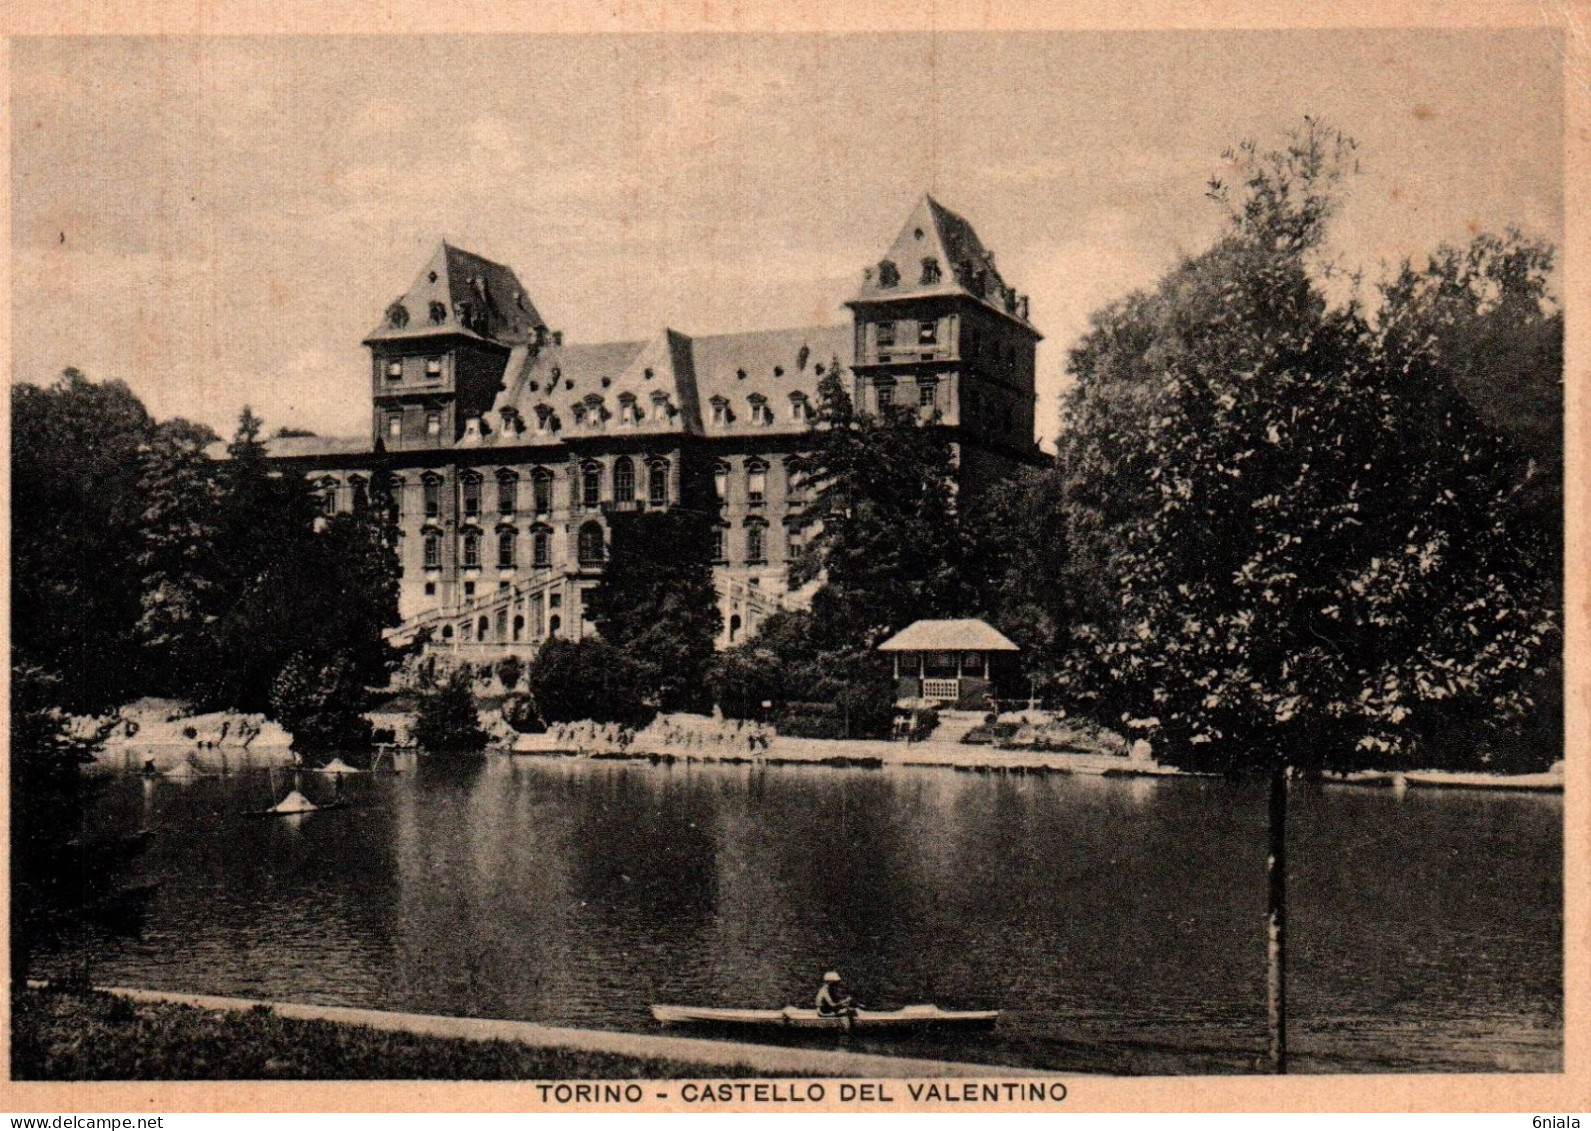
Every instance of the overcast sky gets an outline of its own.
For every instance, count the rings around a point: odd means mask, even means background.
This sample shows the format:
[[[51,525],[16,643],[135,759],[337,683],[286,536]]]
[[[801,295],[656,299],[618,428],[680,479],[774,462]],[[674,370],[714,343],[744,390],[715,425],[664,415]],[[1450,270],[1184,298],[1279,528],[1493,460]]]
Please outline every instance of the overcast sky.
[[[1335,231],[1346,262],[1368,268],[1510,223],[1557,244],[1562,237],[1560,49],[1551,32],[1047,33],[938,35],[14,40],[13,49],[14,378],[46,382],[67,365],[127,381],[157,416],[186,415],[229,434],[244,402],[278,425],[357,435],[368,429],[368,369],[360,342],[442,239],[512,265],[545,318],[574,342],[648,336],[665,326],[702,333],[841,321],[863,266],[877,261],[924,189],[972,221],[1010,282],[1028,294],[1041,331],[1039,434],[1051,438],[1067,353],[1094,309],[1146,283],[1213,237],[1219,214],[1202,194],[1224,148],[1248,136],[1269,142],[1313,113],[1357,138],[1361,168]]]

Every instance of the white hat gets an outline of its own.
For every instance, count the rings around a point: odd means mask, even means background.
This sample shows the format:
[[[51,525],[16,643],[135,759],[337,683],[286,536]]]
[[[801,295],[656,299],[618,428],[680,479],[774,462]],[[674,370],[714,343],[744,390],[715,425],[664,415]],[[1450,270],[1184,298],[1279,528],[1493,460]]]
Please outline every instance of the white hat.
[[[840,974],[834,971],[828,971],[823,976],[823,980],[826,982],[837,982],[841,981]]]

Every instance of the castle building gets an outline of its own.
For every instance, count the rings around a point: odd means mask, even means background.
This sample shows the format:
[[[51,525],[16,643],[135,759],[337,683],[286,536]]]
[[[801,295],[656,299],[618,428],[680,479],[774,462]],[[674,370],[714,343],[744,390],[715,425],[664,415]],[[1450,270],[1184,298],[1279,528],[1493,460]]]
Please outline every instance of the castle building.
[[[269,441],[270,456],[318,484],[327,510],[348,510],[369,497],[373,475],[386,478],[400,526],[401,611],[407,636],[429,627],[432,640],[471,659],[530,653],[547,637],[589,635],[588,596],[601,577],[613,514],[690,505],[692,474],[712,483],[704,505],[716,511],[715,579],[723,615],[722,646],[742,641],[771,611],[804,598],[787,587],[787,565],[799,551],[806,495],[791,466],[809,436],[824,376],[837,370],[861,412],[905,405],[949,432],[957,454],[960,491],[967,495],[1039,458],[1034,438],[1036,331],[1029,321],[1027,299],[1005,283],[969,222],[924,195],[883,257],[865,270],[846,323],[706,336],[665,329],[643,340],[575,345],[547,326],[513,269],[443,243],[363,342],[371,353],[370,435],[351,440],[289,436]]]

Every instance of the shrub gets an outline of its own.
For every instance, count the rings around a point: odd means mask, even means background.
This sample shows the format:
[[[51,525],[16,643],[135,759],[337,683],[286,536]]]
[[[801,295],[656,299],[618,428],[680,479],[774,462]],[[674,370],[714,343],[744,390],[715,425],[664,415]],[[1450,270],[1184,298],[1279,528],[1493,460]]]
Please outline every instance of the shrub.
[[[433,754],[473,754],[485,750],[489,737],[481,727],[469,676],[460,670],[422,700],[412,731],[413,738],[422,751]]]
[[[531,665],[528,677],[536,715],[547,723],[580,721],[615,722],[642,728],[655,714],[655,709],[641,700],[645,677],[639,665],[617,649],[598,638],[569,641],[554,638],[542,646]]]
[[[525,671],[525,664],[517,656],[509,656],[498,662],[496,672],[498,679],[505,690],[511,691],[518,687]]]

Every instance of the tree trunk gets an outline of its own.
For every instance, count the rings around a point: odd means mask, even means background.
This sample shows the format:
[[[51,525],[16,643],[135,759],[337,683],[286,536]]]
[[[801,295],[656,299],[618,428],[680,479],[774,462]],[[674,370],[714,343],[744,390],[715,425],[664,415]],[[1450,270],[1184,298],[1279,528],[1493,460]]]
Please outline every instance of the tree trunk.
[[[1269,849],[1267,862],[1268,1012],[1269,1034],[1269,1054],[1272,1070],[1279,1075],[1286,1073],[1286,1022],[1285,935],[1286,909],[1286,859],[1287,769],[1279,759],[1272,768],[1269,789]]]

